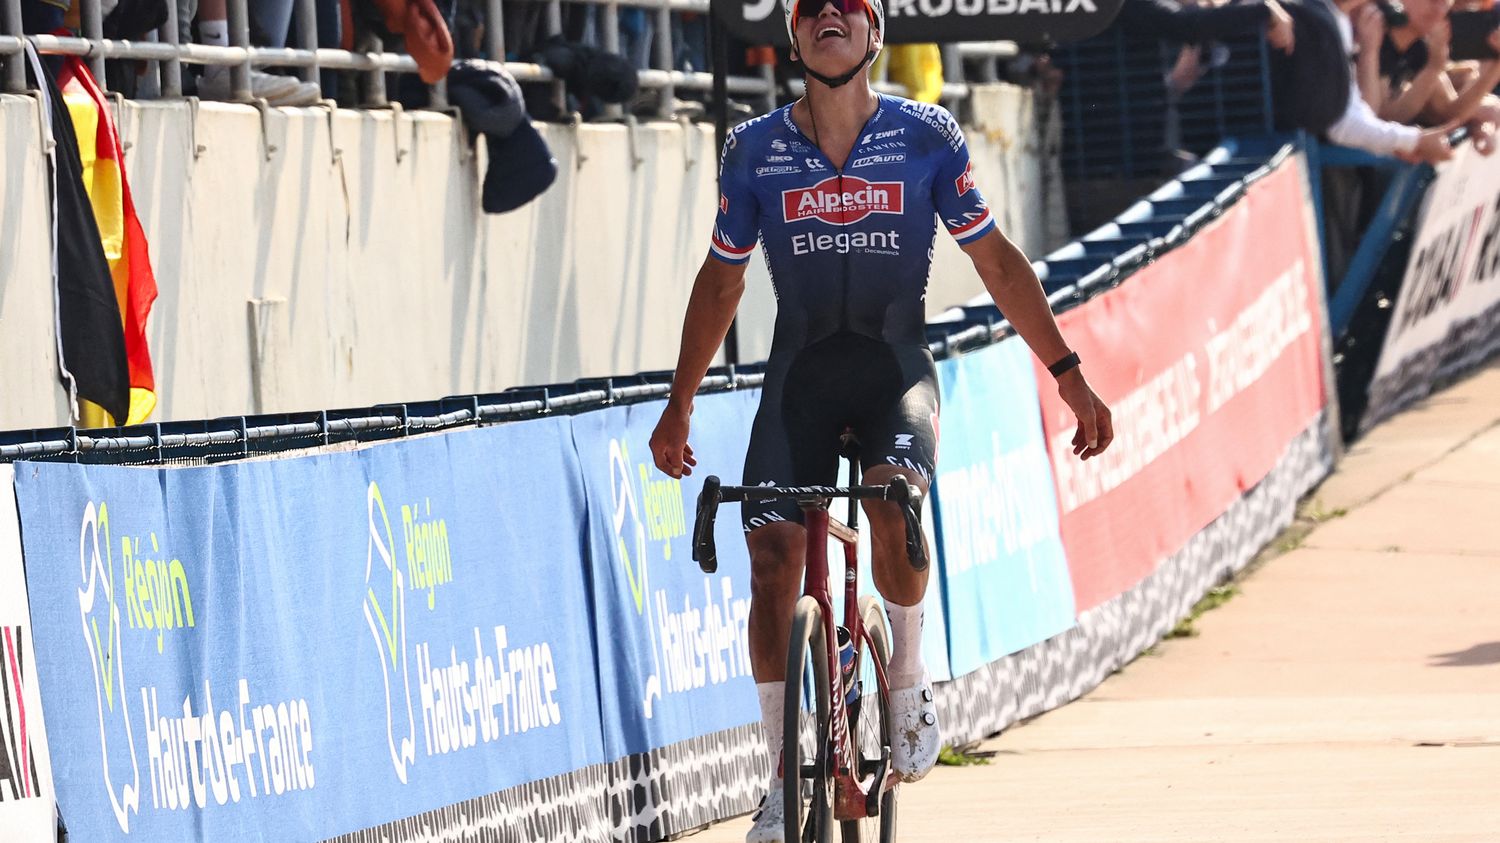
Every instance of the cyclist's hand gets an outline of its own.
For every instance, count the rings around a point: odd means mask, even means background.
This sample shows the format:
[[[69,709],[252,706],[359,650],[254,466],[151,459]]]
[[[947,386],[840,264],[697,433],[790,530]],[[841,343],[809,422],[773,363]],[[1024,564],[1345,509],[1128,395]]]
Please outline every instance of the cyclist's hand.
[[[689,427],[690,411],[683,411],[668,403],[650,439],[649,445],[656,467],[675,479],[690,475],[696,463],[691,446],[687,442]]]
[[[1094,392],[1077,368],[1061,376],[1058,382],[1059,395],[1068,405],[1078,419],[1078,426],[1072,441],[1073,453],[1085,461],[1098,455],[1108,448],[1114,437],[1111,412],[1105,404]]]

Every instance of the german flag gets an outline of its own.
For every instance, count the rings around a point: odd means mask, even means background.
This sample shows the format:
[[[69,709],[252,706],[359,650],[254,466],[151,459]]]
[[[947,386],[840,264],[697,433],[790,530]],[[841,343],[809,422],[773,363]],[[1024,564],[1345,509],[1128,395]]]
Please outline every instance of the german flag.
[[[82,182],[88,196],[106,260],[123,330],[129,385],[128,411],[122,414],[95,401],[102,414],[85,405],[80,408],[81,423],[87,427],[142,423],[156,406],[154,378],[146,334],[147,320],[157,292],[147,241],[135,209],[125,169],[124,152],[108,101],[85,63],[75,56],[65,57],[57,80],[77,141]]]
[[[121,312],[93,210],[82,177],[78,143],[63,96],[52,75],[28,42],[25,50],[41,96],[42,125],[46,135],[45,149],[51,169],[53,273],[59,370],[66,387],[74,420],[79,417],[80,402],[93,402],[112,418],[129,418],[130,385]]]

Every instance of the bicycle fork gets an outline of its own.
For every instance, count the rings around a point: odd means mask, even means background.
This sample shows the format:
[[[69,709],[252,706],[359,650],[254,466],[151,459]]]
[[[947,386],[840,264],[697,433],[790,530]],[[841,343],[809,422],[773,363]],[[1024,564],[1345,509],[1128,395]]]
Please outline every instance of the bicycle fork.
[[[830,621],[823,624],[825,650],[829,655],[830,726],[827,745],[820,748],[818,764],[833,764],[834,814],[837,821],[855,820],[876,815],[886,782],[894,776],[890,764],[890,747],[882,746],[880,760],[869,766],[856,756],[851,728],[851,706],[847,700],[830,592],[827,547],[830,533],[839,540],[844,552],[844,610],[843,627],[849,631],[856,670],[867,647],[874,646],[859,614],[857,537],[853,530],[841,525],[831,530],[831,519],[826,506],[805,506],[804,519],[809,536],[806,574],[807,592],[822,605],[824,616]],[[872,657],[880,696],[889,693],[883,667]],[[852,706],[856,713],[866,701],[863,695]],[[873,696],[869,701],[878,704]]]

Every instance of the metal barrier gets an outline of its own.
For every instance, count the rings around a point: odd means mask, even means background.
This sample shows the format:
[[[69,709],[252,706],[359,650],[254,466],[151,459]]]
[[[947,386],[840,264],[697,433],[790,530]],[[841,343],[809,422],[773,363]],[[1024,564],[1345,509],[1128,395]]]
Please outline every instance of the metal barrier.
[[[572,383],[513,388],[501,393],[447,397],[440,400],[352,409],[149,424],[87,431],[69,427],[0,432],[0,464],[23,459],[121,464],[212,463],[343,443],[378,441],[469,426],[496,424],[558,414],[566,414],[668,397],[672,372],[651,372],[629,377],[584,379]],[[713,369],[698,388],[702,394],[761,386],[764,375],[757,366]]]
[[[231,101],[251,102],[251,68],[298,67],[301,80],[322,86],[319,70],[357,71],[370,76],[362,105],[386,105],[385,73],[416,73],[417,65],[409,55],[387,51],[377,40],[365,51],[318,48],[316,0],[295,0],[294,21],[299,45],[283,49],[251,46],[248,0],[227,0],[230,47],[178,43],[180,27],[175,0],[167,0],[168,18],[151,40],[133,41],[104,39],[100,0],[80,0],[81,37],[64,37],[48,34],[23,35],[20,0],[0,0],[4,16],[0,36],[0,57],[6,57],[0,89],[16,93],[27,89],[22,44],[29,39],[41,53],[85,56],[101,86],[105,83],[104,60],[129,59],[152,62],[162,97],[181,97],[183,63],[231,68]],[[671,119],[679,109],[678,91],[708,92],[712,87],[712,74],[701,69],[686,71],[677,68],[672,16],[683,12],[708,15],[710,0],[567,0],[599,8],[599,46],[610,53],[622,53],[618,11],[627,7],[655,10],[651,67],[637,70],[641,88],[659,91],[658,116]],[[964,59],[983,60],[982,81],[996,80],[995,62],[1018,54],[1015,44],[1007,42],[943,46],[945,77],[943,100],[952,110],[969,94],[963,79]],[[776,107],[777,84],[773,67],[766,65],[759,76],[729,76],[728,93],[757,102],[763,112]],[[485,0],[484,51],[491,60],[506,57],[502,0]],[[505,61],[506,67],[520,82],[553,84],[560,99],[562,84],[547,67],[532,63]],[[542,25],[547,36],[562,32],[561,0],[533,0],[546,6]],[[447,105],[441,82],[432,90],[434,107]],[[878,81],[876,88],[889,93],[906,93],[901,86]],[[623,110],[616,104],[605,109],[605,118],[619,118]],[[801,95],[801,83],[793,81],[790,92]]]

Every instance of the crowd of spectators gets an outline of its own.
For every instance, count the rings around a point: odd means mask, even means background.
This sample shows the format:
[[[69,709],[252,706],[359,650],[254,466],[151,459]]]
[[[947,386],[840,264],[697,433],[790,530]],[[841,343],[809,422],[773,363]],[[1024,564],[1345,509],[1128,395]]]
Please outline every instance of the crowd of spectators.
[[[1167,147],[1174,147],[1175,105],[1205,73],[1225,61],[1224,39],[1262,33],[1270,52],[1272,100],[1277,129],[1304,129],[1340,144],[1415,161],[1436,162],[1451,157],[1450,131],[1466,126],[1481,151],[1490,152],[1500,120],[1500,39],[1489,11],[1491,0],[1428,0],[1326,0],[1125,0],[1117,24],[1128,37],[1170,44],[1161,82],[1168,113]],[[641,105],[633,71],[659,66],[655,31],[661,20],[655,9],[564,3],[560,31],[546,19],[547,4],[518,0],[504,2],[506,56],[487,55],[482,0],[314,0],[318,46],[368,49],[373,36],[387,49],[402,46],[389,21],[407,7],[432,16],[452,34],[448,59],[503,59],[544,63],[568,80],[568,103],[527,96],[531,110],[596,116],[607,102]],[[230,40],[226,0],[101,0],[109,37],[141,38],[165,21],[168,2],[175,5],[181,41],[228,47]],[[361,103],[358,74],[325,73],[317,85],[287,71],[267,67],[250,73],[250,94],[273,105],[306,105],[327,97],[348,105]],[[256,0],[248,4],[252,44],[270,47],[304,44],[307,40],[297,30],[296,0]],[[671,16],[672,67],[686,72],[709,69],[706,16],[675,11]],[[77,26],[78,0],[21,0],[27,32],[51,32]],[[231,99],[231,69],[222,65],[186,66],[185,92],[207,99]],[[784,52],[738,49],[732,52],[731,73],[756,74],[758,64],[777,66],[779,79],[788,77]],[[603,41],[606,14],[617,14],[618,52],[606,53]],[[1012,71],[1049,67],[1029,53],[1013,64]],[[110,86],[131,93],[133,78],[117,70]]]
[[[502,60],[540,63],[602,53],[606,14],[617,14],[619,48],[607,61],[592,61],[596,86],[572,92],[584,101],[570,104],[598,111],[598,103],[588,102],[590,91],[637,93],[634,71],[661,67],[655,52],[656,9],[569,4],[562,5],[562,32],[555,32],[546,17],[546,4],[522,0],[503,2],[505,56],[488,54],[483,0],[316,0],[316,44],[322,48],[416,52],[413,31],[428,33],[442,28],[450,59]],[[105,37],[150,41],[168,19],[168,3],[175,7],[179,42],[225,47],[231,44],[227,0],[98,0],[105,18]],[[309,105],[327,97],[349,106],[365,102],[358,74],[323,72],[319,85],[301,80],[292,68],[257,67],[250,72],[250,95],[274,106]],[[248,5],[250,44],[262,47],[301,47],[307,40],[298,31],[297,0],[251,0]],[[707,71],[708,33],[706,16],[689,12],[672,13],[672,68],[686,72]],[[73,34],[81,31],[79,0],[21,0],[23,29],[27,34]],[[184,64],[184,93],[205,99],[229,101],[233,96],[229,66]],[[137,91],[136,63],[111,61],[110,87],[128,95],[151,96],[149,88]],[[411,28],[398,25],[413,15],[420,24]]]
[[[1262,33],[1269,49],[1272,99],[1277,130],[1305,130],[1341,145],[1414,161],[1434,163],[1451,158],[1453,130],[1465,126],[1480,152],[1491,153],[1500,119],[1500,101],[1493,92],[1500,83],[1500,18],[1491,12],[1494,0],[1406,0],[1308,0],[1125,0],[1118,24],[1129,37],[1166,42],[1176,51],[1161,77],[1169,110],[1209,69],[1223,62],[1221,39],[1253,33]],[[1174,142],[1169,124],[1168,146]]]

